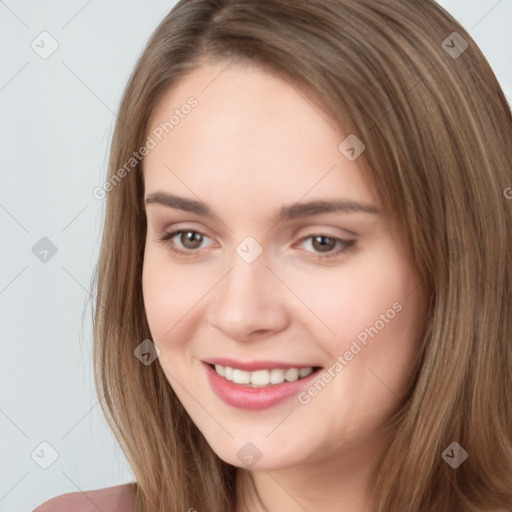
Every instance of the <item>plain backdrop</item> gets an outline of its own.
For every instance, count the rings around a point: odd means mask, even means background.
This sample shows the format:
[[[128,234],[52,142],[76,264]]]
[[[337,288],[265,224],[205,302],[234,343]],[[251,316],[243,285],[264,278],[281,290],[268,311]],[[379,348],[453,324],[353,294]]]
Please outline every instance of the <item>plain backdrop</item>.
[[[115,115],[123,88],[148,37],[176,2],[160,0],[74,0],[48,1],[0,0],[0,153],[1,157],[0,186],[0,308],[1,322],[0,397],[0,512],[30,512],[39,504],[56,495],[126,483],[134,476],[107,425],[94,390],[91,361],[92,349],[90,308],[86,309],[92,272],[97,258],[102,225],[102,204],[91,192],[104,181]],[[441,2],[467,29],[487,57],[512,105],[512,0],[449,0]]]

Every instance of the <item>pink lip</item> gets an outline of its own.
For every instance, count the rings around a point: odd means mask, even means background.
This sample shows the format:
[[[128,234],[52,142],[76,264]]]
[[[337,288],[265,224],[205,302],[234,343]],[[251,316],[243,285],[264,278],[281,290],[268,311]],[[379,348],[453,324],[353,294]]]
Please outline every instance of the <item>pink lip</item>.
[[[297,396],[302,390],[310,385],[313,379],[317,377],[318,371],[314,371],[313,373],[306,377],[293,382],[286,382],[268,387],[256,388],[240,384],[236,384],[218,375],[210,365],[205,363],[204,365],[210,385],[215,393],[226,403],[234,407],[250,410],[261,410],[272,406],[280,402],[293,395]],[[258,363],[259,369],[263,368],[260,362]],[[276,367],[283,368],[281,365]]]
[[[254,371],[264,369],[275,369],[302,368],[313,367],[316,365],[306,365],[272,361],[256,361],[248,362],[238,361],[227,358],[213,358],[211,359],[203,360],[204,363],[211,364],[217,364],[225,367],[229,367],[249,371]]]

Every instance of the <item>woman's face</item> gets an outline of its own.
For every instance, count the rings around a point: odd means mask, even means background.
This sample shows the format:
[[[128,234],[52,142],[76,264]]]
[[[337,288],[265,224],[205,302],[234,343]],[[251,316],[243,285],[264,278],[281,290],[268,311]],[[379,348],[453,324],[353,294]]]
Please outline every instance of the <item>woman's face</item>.
[[[214,451],[227,463],[255,469],[275,469],[336,460],[362,450],[374,432],[396,408],[411,378],[411,371],[418,352],[426,311],[427,297],[410,260],[384,216],[377,197],[362,169],[363,157],[355,158],[362,147],[351,138],[339,147],[349,134],[336,127],[331,117],[299,89],[255,67],[221,63],[201,66],[168,92],[152,117],[144,168],[147,228],[143,273],[144,303],[153,341],[160,350],[159,362],[177,396]],[[211,368],[215,362],[221,375]],[[167,241],[158,240],[170,233]]]

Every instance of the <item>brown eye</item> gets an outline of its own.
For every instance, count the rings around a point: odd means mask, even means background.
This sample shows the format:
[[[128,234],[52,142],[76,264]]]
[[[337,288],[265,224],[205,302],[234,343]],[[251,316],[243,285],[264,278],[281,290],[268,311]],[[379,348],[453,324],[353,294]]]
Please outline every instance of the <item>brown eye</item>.
[[[183,247],[187,249],[196,249],[200,247],[203,240],[203,235],[199,233],[192,231],[183,231],[180,236],[180,241]]]
[[[343,239],[323,234],[314,234],[316,235],[311,235],[302,239],[302,243],[305,247],[304,248],[307,252],[319,259],[324,259],[329,258],[340,257],[347,252],[355,249],[356,239]]]
[[[193,230],[182,229],[171,232],[165,233],[157,237],[157,241],[162,243],[173,253],[180,256],[194,257],[202,252],[202,250],[212,245],[211,240],[208,236],[200,232]],[[206,243],[210,239],[210,244]]]
[[[321,236],[316,236],[312,237],[312,244],[313,248],[319,252],[328,252],[332,250],[336,247],[336,239],[332,237],[323,236],[319,235]]]

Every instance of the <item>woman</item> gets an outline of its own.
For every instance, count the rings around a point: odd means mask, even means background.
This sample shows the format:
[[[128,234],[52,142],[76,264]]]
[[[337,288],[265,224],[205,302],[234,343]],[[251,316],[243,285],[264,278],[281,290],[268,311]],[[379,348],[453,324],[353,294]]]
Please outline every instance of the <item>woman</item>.
[[[106,218],[97,276],[95,351],[97,386],[108,419],[134,471],[137,483],[54,499],[36,510],[99,510],[244,512],[269,511],[503,511],[512,508],[512,240],[512,115],[488,63],[466,31],[434,1],[362,0],[283,1],[189,0],[179,2],[154,32],[130,79],[122,101],[112,144],[109,178],[96,195],[107,198]]]

